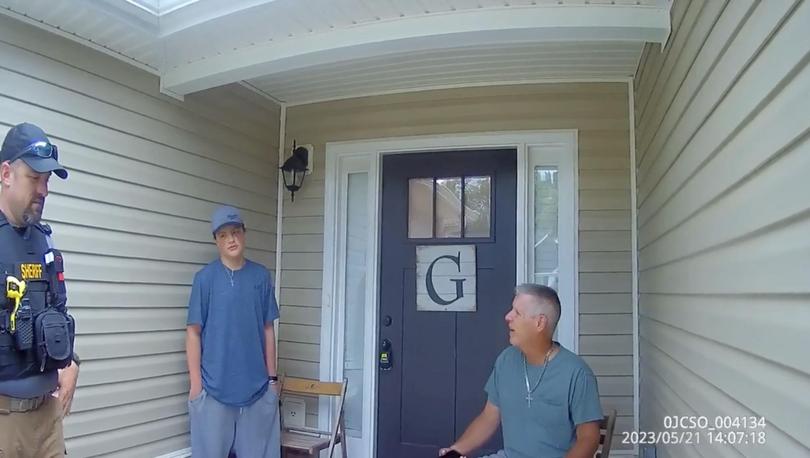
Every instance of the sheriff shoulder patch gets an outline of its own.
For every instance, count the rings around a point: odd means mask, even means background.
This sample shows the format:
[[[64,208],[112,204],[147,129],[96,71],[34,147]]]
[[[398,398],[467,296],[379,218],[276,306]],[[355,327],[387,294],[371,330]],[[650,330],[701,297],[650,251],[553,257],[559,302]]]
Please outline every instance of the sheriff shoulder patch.
[[[27,263],[23,264],[20,264],[20,270],[21,276],[23,280],[41,280],[43,277],[43,269],[42,264],[36,263]]]

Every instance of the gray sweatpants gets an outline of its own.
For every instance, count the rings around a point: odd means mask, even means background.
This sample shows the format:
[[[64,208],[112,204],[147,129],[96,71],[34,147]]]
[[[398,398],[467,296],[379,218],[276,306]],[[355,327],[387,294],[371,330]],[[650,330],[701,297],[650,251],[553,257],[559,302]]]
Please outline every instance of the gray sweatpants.
[[[235,451],[238,458],[280,458],[280,442],[279,401],[275,391],[269,387],[265,395],[251,405],[242,408],[225,405],[210,397],[205,390],[196,398],[188,402],[191,427],[192,458],[226,458],[231,450]]]

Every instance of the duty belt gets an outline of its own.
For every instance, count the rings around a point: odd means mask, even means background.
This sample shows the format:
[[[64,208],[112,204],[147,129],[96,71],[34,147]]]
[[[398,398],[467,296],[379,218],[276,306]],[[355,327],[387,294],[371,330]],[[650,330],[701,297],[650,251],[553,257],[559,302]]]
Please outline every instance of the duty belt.
[[[35,410],[41,406],[47,399],[50,394],[46,394],[41,396],[33,398],[17,398],[0,395],[0,414],[8,414],[14,412],[26,412]]]

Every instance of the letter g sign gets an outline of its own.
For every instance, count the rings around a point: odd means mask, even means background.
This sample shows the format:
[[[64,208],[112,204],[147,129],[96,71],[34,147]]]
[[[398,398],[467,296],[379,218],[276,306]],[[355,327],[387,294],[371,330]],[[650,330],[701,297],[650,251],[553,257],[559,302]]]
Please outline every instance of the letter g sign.
[[[429,266],[426,277],[426,285],[429,297],[435,302],[442,305],[449,305],[460,299],[464,296],[463,289],[463,283],[467,279],[450,279],[450,281],[455,283],[456,292],[456,296],[454,299],[447,301],[440,297],[436,291],[433,281],[433,270],[437,262],[443,259],[447,259],[453,261],[458,268],[459,274],[461,271],[460,259],[461,255],[459,251],[456,255],[457,256],[447,255],[437,257]]]
[[[477,266],[475,245],[429,245],[416,247],[416,298],[418,311],[437,311],[472,312],[476,311],[476,280]]]

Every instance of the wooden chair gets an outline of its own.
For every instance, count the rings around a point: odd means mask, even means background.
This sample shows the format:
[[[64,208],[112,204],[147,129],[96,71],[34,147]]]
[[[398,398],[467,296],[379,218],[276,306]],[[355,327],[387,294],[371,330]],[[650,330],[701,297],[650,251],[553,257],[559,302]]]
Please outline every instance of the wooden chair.
[[[617,413],[615,409],[611,409],[600,423],[600,446],[594,457],[596,458],[609,458],[610,451]]]
[[[283,395],[292,394],[311,396],[326,396],[338,398],[337,414],[331,423],[331,431],[325,431],[314,428],[293,426],[285,426],[282,418],[282,435],[281,439],[283,452],[289,452],[304,453],[310,456],[318,456],[321,450],[328,449],[328,457],[332,458],[336,444],[341,444],[342,457],[347,458],[344,416],[344,404],[347,385],[346,378],[341,382],[324,382],[317,380],[299,378],[285,377],[281,380],[282,386],[281,395],[283,404]]]

